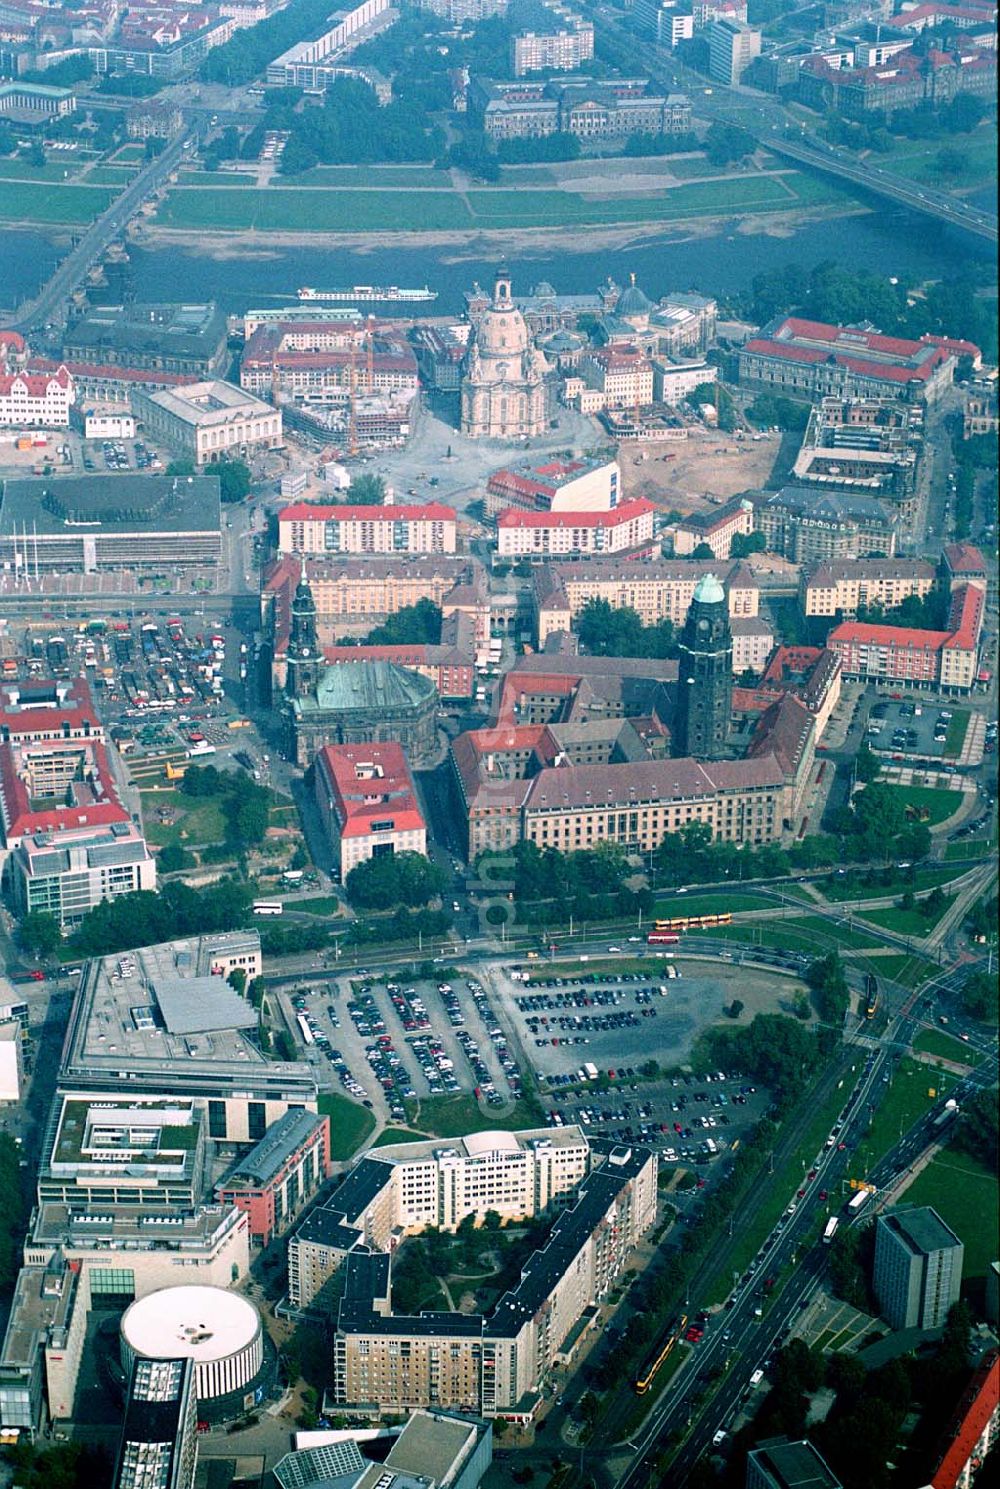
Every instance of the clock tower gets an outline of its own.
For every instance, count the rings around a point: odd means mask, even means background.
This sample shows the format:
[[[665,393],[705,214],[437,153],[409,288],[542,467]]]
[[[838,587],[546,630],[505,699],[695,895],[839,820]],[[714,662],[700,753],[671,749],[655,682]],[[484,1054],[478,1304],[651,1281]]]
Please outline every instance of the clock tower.
[[[707,760],[720,759],[725,753],[731,713],[733,644],[725,590],[715,574],[705,574],[696,587],[681,636],[677,704],[674,717],[673,754]]]
[[[300,698],[315,692],[321,661],[317,638],[316,607],[311,588],[306,578],[305,563],[303,558],[300,580],[296,588],[291,608],[291,623],[287,657],[285,692],[292,697]]]

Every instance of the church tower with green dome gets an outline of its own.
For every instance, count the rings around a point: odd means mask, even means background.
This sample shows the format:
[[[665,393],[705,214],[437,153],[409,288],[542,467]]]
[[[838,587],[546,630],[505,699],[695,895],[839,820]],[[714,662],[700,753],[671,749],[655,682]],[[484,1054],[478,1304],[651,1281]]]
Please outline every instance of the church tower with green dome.
[[[714,574],[708,573],[697,583],[681,636],[677,703],[673,723],[673,752],[675,756],[709,760],[724,756],[729,729],[732,698],[732,664],[733,644],[726,593],[722,584]]]

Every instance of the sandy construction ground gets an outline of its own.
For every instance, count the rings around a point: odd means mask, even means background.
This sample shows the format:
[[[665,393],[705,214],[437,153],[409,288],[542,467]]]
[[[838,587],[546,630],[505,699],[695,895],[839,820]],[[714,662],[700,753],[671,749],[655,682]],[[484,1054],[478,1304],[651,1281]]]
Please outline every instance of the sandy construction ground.
[[[630,497],[645,497],[664,510],[676,509],[683,515],[707,510],[744,491],[763,487],[770,476],[780,445],[779,437],[770,435],[756,442],[749,439],[738,441],[731,435],[709,433],[704,437],[691,436],[687,440],[651,445],[639,451],[623,447],[620,452],[625,493]]]

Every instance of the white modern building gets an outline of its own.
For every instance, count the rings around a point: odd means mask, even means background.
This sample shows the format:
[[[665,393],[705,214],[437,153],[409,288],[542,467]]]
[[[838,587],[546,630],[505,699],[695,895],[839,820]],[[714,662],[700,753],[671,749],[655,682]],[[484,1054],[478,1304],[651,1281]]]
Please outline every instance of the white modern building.
[[[710,52],[709,57],[710,76],[715,80],[730,86],[737,86],[745,70],[761,51],[761,32],[745,23],[726,18],[721,18],[712,21],[707,28]]]

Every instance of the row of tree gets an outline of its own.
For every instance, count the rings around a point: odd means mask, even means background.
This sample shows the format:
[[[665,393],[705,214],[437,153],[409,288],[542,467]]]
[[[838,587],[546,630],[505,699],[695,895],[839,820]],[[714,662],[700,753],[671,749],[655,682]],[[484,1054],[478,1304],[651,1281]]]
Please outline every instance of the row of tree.
[[[637,612],[629,606],[615,607],[605,600],[597,598],[589,601],[576,616],[575,627],[581,646],[586,653],[594,656],[664,658],[678,655],[673,624],[666,618],[650,626],[645,626]]]

